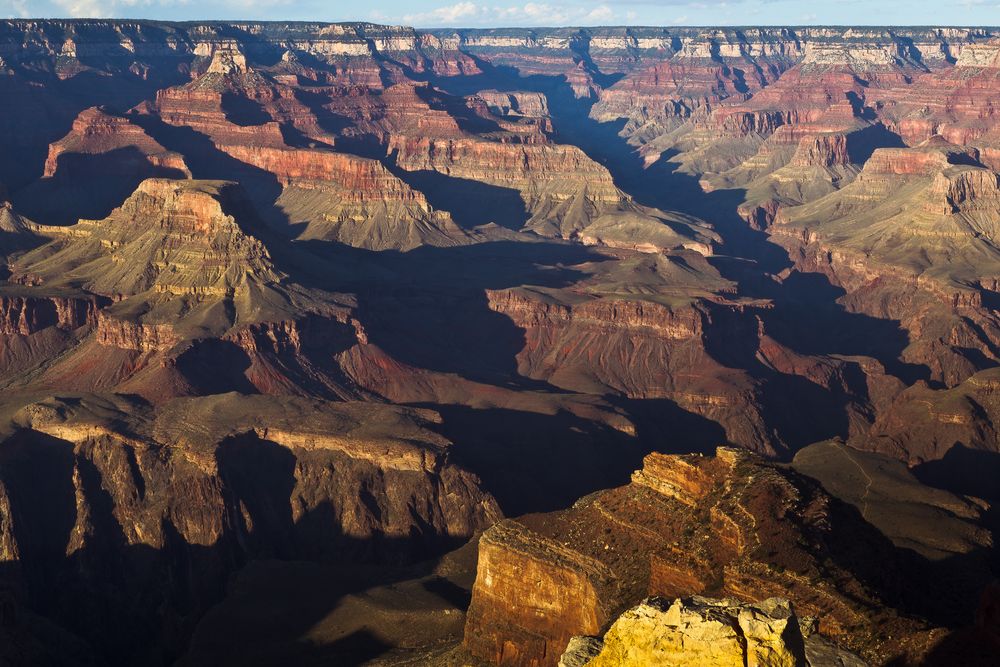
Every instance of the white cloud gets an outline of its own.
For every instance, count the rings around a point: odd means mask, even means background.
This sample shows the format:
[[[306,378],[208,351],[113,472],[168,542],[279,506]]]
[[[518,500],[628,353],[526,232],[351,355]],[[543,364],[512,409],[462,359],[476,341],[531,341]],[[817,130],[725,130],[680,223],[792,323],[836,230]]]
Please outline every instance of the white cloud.
[[[6,11],[7,16],[11,17],[26,18],[30,17],[30,11],[27,5],[27,0],[10,0],[8,3],[0,3],[0,8],[4,7],[5,4],[9,7]],[[4,11],[1,8],[0,11]]]
[[[99,18],[127,16],[131,9],[156,7],[167,8],[183,7],[192,5],[194,0],[52,0],[54,5],[74,18]],[[243,12],[250,10],[293,4],[294,0],[210,0],[203,5],[210,5],[214,8],[224,8],[230,10]],[[24,5],[24,0],[19,2]]]
[[[614,16],[614,12],[606,5],[600,5],[586,14],[585,20],[589,22],[593,21],[594,22],[606,21],[611,20]]]
[[[55,4],[67,12],[70,17],[93,17],[98,18],[109,17],[113,15],[117,8],[119,3],[114,1],[109,2],[100,0],[56,0]]]
[[[533,26],[543,26],[608,23],[614,16],[614,11],[606,4],[590,7],[566,4],[527,2],[519,5],[497,6],[464,0],[454,4],[441,6],[426,12],[407,14],[399,17],[399,22],[420,27],[427,26],[448,26],[459,27],[489,25],[512,26],[522,25]],[[380,15],[380,19],[384,20],[384,15]]]
[[[416,18],[425,17],[431,20],[437,20],[442,22],[449,23],[464,19],[475,18],[477,19],[483,15],[485,8],[479,6],[472,2],[465,1],[448,6],[440,7],[426,13],[414,15],[408,15],[407,18],[411,17]]]

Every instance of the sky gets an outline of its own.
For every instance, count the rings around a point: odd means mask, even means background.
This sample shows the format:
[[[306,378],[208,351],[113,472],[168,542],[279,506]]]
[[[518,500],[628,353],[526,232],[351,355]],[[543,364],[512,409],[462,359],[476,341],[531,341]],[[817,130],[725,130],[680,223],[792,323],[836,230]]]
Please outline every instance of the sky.
[[[600,25],[934,25],[1000,26],[1000,0],[662,0],[405,0],[164,0],[0,0],[0,16],[45,18],[56,17],[119,17],[170,20],[238,19],[261,20],[363,21],[424,27],[591,26]]]

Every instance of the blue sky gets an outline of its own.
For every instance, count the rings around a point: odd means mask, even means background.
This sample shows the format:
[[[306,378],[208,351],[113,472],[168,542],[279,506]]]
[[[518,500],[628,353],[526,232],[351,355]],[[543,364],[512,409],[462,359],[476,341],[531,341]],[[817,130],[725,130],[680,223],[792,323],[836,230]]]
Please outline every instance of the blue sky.
[[[224,19],[349,21],[357,20],[428,27],[472,27],[582,25],[804,25],[817,24],[892,25],[1000,25],[1000,0],[850,0],[805,2],[789,0],[394,0],[383,1],[305,0],[0,0],[0,17],[123,17],[174,20]]]

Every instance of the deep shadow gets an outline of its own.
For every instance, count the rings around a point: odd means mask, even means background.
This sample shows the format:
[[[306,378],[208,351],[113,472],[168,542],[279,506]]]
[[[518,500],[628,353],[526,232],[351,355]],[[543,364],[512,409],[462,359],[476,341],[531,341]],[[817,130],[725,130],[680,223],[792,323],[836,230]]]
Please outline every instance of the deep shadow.
[[[960,495],[973,496],[993,502],[1000,501],[1000,452],[972,449],[960,443],[955,443],[942,458],[917,465],[912,470],[914,474],[922,483],[947,490]]]
[[[482,409],[459,405],[427,404],[443,416],[441,432],[455,443],[451,449],[455,463],[477,474],[508,516],[566,508],[583,496],[595,491],[628,483],[633,472],[642,467],[642,458],[653,450],[665,453],[714,453],[715,447],[725,443],[725,434],[718,424],[682,409],[673,402],[665,399],[636,400],[611,399],[612,403],[626,411],[636,430],[633,436],[609,426],[564,411],[548,414],[498,408]]]
[[[288,234],[288,220],[286,215],[275,207],[275,202],[282,192],[282,187],[277,178],[271,173],[231,157],[217,148],[209,137],[188,127],[173,126],[152,115],[134,113],[129,116],[130,120],[144,130],[159,143],[169,150],[182,154],[195,179],[236,181],[240,183],[259,214],[277,234]]]
[[[231,520],[246,537],[248,551],[264,557],[289,557],[292,551],[291,536],[293,525],[290,498],[295,485],[294,474],[296,459],[290,450],[261,439],[250,433],[225,439],[217,448],[216,457],[219,473],[226,493],[229,507],[240,510],[231,515]]]
[[[30,219],[46,224],[63,225],[73,224],[79,219],[103,219],[133,193],[142,180],[153,177],[179,179],[186,176],[180,170],[154,166],[137,147],[128,147],[97,154],[65,153],[59,156],[55,175],[38,181],[18,191],[12,200],[18,211]]]
[[[874,151],[879,148],[904,148],[905,144],[899,135],[892,132],[879,122],[857,131],[847,134],[847,150],[851,162],[862,165],[869,159]]]
[[[245,375],[245,371],[250,367],[250,359],[244,350],[234,343],[218,339],[206,339],[193,342],[188,348],[175,357],[174,362],[178,370],[190,384],[195,395],[208,395],[236,391],[246,394],[259,393]]]
[[[88,459],[74,461],[71,446],[43,439],[28,459],[0,465],[16,521],[15,534],[33,558],[26,560],[26,604],[96,642],[96,652],[114,664],[167,664],[181,651],[198,616],[223,594],[225,578],[248,560],[260,557],[376,560],[390,554],[430,554],[448,544],[448,536],[428,535],[429,524],[416,520],[412,539],[393,541],[377,535],[363,541],[337,532],[341,509],[325,502],[294,520],[289,502],[301,459],[253,433],[228,438],[216,454],[227,509],[219,540],[208,546],[187,541],[183,515],[165,512],[162,547],[128,547],[114,519],[112,500],[102,488],[99,469]],[[402,363],[501,386],[557,392],[557,388],[518,375],[516,356],[524,346],[524,332],[491,308],[483,291],[530,285],[567,288],[583,276],[573,265],[602,258],[586,248],[553,242],[488,244],[459,248],[421,248],[409,253],[372,253],[321,243],[295,244],[325,261],[309,267],[291,249],[276,250],[275,261],[303,285],[355,292],[369,339]],[[734,215],[741,192],[702,193],[694,178],[677,173],[669,154],[649,168],[619,135],[623,123],[597,123],[589,119],[589,101],[575,99],[559,77],[519,77],[503,68],[487,67],[487,75],[438,84],[461,87],[543,90],[548,95],[559,139],[578,145],[613,172],[616,183],[643,204],[680,210],[711,220],[726,238],[713,262],[724,276],[740,282],[740,295],[770,300],[775,307],[759,311],[764,334],[805,355],[872,355],[907,383],[927,376],[927,369],[901,364],[899,354],[908,341],[898,324],[849,312],[837,302],[844,294],[822,275],[795,273],[782,280],[774,277],[792,265],[785,251]],[[642,401],[611,398],[637,425],[635,437],[565,412],[548,415],[516,410],[431,405],[443,414],[442,432],[454,441],[453,460],[478,473],[509,514],[564,507],[592,491],[626,482],[648,451],[710,451],[725,435],[718,424],[683,410],[670,400]],[[846,395],[766,367],[755,357],[760,338],[754,319],[727,320],[721,314],[705,336],[710,355],[723,364],[748,371],[762,389],[764,414],[792,446],[846,432]],[[899,556],[877,535],[864,531],[831,547],[835,557],[857,568],[866,582],[903,608],[955,625],[962,613],[940,603],[942,572]],[[134,119],[168,148],[184,153],[197,177],[243,180],[260,209],[272,215],[280,186],[271,175],[224,155],[204,135],[142,115]],[[502,218],[515,230],[524,211],[501,189],[422,172],[404,175],[466,227]],[[207,392],[230,388],[252,391],[244,375],[247,359],[222,344],[195,349],[177,360],[187,378]],[[346,665],[383,654],[387,646],[371,633],[362,630],[321,648],[300,642],[305,659]],[[65,554],[76,515],[71,478],[74,468],[91,500],[95,546]],[[294,622],[302,637],[342,594],[363,584],[349,583]],[[381,511],[369,488],[359,489],[358,506],[372,515]],[[468,600],[461,588],[430,583],[442,597],[457,602]],[[458,110],[467,128],[490,132],[486,119]],[[247,123],[262,122],[253,107],[227,110]],[[210,356],[234,373],[220,376],[201,366]],[[931,468],[924,473],[950,483],[955,472]],[[5,564],[0,575],[21,582],[22,573]],[[930,580],[927,590],[905,591],[907,582]],[[969,489],[985,489],[986,479],[957,481]],[[329,112],[320,120],[329,131],[341,123]],[[946,566],[964,573],[966,564],[958,559]],[[314,350],[342,351],[315,341]],[[114,644],[120,632],[131,639]]]
[[[52,575],[64,557],[77,516],[75,497],[71,478],[74,465],[72,446],[67,442],[39,434],[18,434],[5,442],[0,457],[0,478],[6,491],[11,534],[18,546],[20,560],[9,566],[18,565],[23,571],[25,584],[40,592],[40,597],[48,599],[57,592],[58,585]]]
[[[626,121],[598,122],[588,116],[594,100],[576,98],[562,77],[520,76],[514,68],[500,67],[475,59],[484,74],[479,77],[447,77],[423,76],[437,86],[456,94],[467,94],[489,83],[498,90],[533,90],[547,95],[557,141],[579,146],[587,155],[609,169],[617,186],[633,196],[637,202],[656,208],[679,211],[710,222],[724,238],[710,262],[726,278],[736,282],[741,296],[772,300],[774,307],[759,312],[768,334],[797,353],[816,355],[871,355],[907,384],[930,377],[930,368],[901,362],[900,354],[910,341],[898,322],[847,311],[837,300],[846,293],[822,274],[794,272],[782,281],[775,276],[794,266],[785,249],[770,240],[766,233],[752,229],[736,212],[745,195],[738,189],[703,192],[696,177],[679,172],[673,158],[677,152],[666,151],[657,162],[647,166],[637,150],[620,135]],[[896,145],[899,138],[878,125],[856,136],[854,150],[861,156],[882,145]],[[760,369],[750,368],[751,374],[760,375]]]
[[[431,205],[436,209],[448,211],[459,226],[468,229],[491,223],[516,231],[524,227],[529,218],[525,203],[518,191],[473,180],[458,178],[430,170],[414,171],[392,168],[392,173],[409,185],[424,194]],[[390,165],[394,159],[391,155],[388,161]]]
[[[427,103],[431,110],[441,110],[447,112],[459,127],[463,131],[479,135],[487,135],[491,133],[501,133],[504,129],[493,119],[479,115],[468,105],[463,97],[444,95],[429,87],[418,87],[415,91],[417,96]]]
[[[320,128],[331,135],[338,136],[344,130],[352,126],[352,122],[349,118],[336,114],[325,107],[330,98],[327,94],[296,88],[295,95],[296,100],[305,105],[315,117]]]
[[[439,576],[423,581],[422,586],[428,591],[435,594],[455,607],[461,609],[467,609],[471,601],[471,592],[449,580]]]
[[[583,262],[605,261],[609,258],[580,245],[561,242],[496,242],[446,248],[423,246],[405,253],[393,251],[374,252],[317,241],[293,244],[320,260],[314,272],[301,262],[289,267],[298,282],[308,286],[357,294],[359,319],[364,323],[369,342],[376,344],[396,360],[418,368],[454,373],[469,379],[522,387],[546,386],[517,374],[516,355],[524,348],[524,332],[506,316],[490,309],[485,291],[523,286],[566,287],[585,275],[572,267]]]
[[[465,540],[457,536],[421,533],[408,538],[381,538],[377,553],[369,540],[346,535],[341,528],[342,514],[326,502],[293,518],[292,505],[300,462],[292,451],[249,433],[228,438],[215,451],[221,489],[176,458],[168,479],[157,479],[158,490],[170,489],[170,494],[153,498],[139,507],[121,479],[109,485],[108,474],[117,474],[114,461],[131,445],[98,438],[75,445],[27,429],[4,441],[0,454],[0,476],[19,559],[0,563],[0,658],[15,657],[15,664],[168,666],[184,653],[198,621],[226,595],[229,577],[252,560],[273,557],[288,559],[312,558],[354,569],[328,583],[327,595],[312,597],[310,605],[297,608],[295,618],[283,619],[282,633],[296,664],[356,664],[381,654],[388,647],[362,631],[328,643],[306,638],[311,628],[337,605],[341,596],[399,580],[428,576],[437,557]],[[228,646],[212,663],[182,663],[219,665],[288,664],[280,661],[256,662],[236,647]],[[429,584],[444,600],[463,602],[462,592],[446,582]],[[121,463],[130,475],[156,475],[147,458],[161,455],[146,451],[141,473],[134,461]],[[127,538],[122,528],[144,530],[140,545],[134,532]],[[303,475],[316,474],[317,470],[306,461]],[[322,546],[320,553],[305,549],[310,544]],[[113,496],[109,489],[127,491]]]
[[[476,473],[507,515],[514,516],[530,512],[550,511],[567,507],[581,497],[597,490],[627,483],[632,472],[640,467],[643,456],[649,452],[647,445],[610,427],[563,412],[550,415],[503,409],[479,409],[458,405],[427,405],[440,413],[444,421],[439,430],[455,443],[451,449],[452,460],[458,465]]]
[[[381,655],[391,647],[368,630],[358,630],[353,633],[317,650],[317,658],[321,659],[325,658],[331,660],[330,664],[351,665],[360,665]]]
[[[669,399],[631,399],[612,397],[609,402],[623,409],[636,429],[635,437],[647,450],[670,454],[695,453],[713,455],[718,446],[727,443],[726,433],[720,424],[697,414],[685,410]]]
[[[261,125],[272,120],[271,117],[259,103],[245,96],[231,93],[223,93],[221,101],[221,107],[228,121],[238,126],[244,127]]]
[[[935,645],[918,667],[996,667],[1000,653],[1000,638],[980,628],[967,628],[951,632]]]
[[[107,50],[84,55],[83,59],[92,63],[96,71],[84,70],[67,79],[59,79],[50,70],[14,65],[16,75],[0,77],[0,99],[18,101],[3,106],[0,113],[0,181],[14,191],[41,177],[49,145],[65,136],[69,131],[76,116],[88,107],[101,106],[115,113],[122,113],[144,100],[153,98],[157,90],[184,82],[188,78],[182,67],[183,57],[173,56],[160,65],[155,64],[141,76],[128,70],[135,61],[135,54],[122,55],[109,44]],[[150,33],[160,32],[159,28],[146,26]],[[106,76],[100,71],[113,72],[116,76]]]
[[[926,619],[936,626],[952,629],[968,628],[973,624],[981,594],[1000,571],[997,567],[996,555],[992,550],[979,548],[938,560],[931,560],[907,548],[897,547],[882,533],[864,519],[858,508],[832,497],[828,503],[829,540],[824,540],[822,547],[832,560],[849,571],[877,595],[877,599],[904,614]],[[790,472],[799,486],[819,488],[818,481]]]

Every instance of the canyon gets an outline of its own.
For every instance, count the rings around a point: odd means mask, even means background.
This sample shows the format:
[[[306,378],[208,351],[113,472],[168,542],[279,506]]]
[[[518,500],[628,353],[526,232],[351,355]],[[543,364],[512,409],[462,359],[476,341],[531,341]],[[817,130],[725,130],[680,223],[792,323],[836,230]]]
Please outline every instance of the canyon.
[[[718,642],[720,664],[991,665],[999,651],[996,535],[1000,483],[1000,31],[984,28],[592,28],[425,30],[361,23],[154,22],[123,20],[0,20],[0,580],[0,663],[64,665],[409,664],[536,667],[640,664]]]

